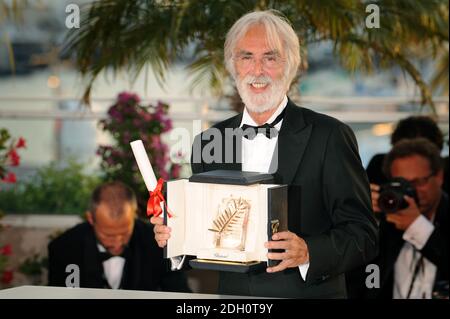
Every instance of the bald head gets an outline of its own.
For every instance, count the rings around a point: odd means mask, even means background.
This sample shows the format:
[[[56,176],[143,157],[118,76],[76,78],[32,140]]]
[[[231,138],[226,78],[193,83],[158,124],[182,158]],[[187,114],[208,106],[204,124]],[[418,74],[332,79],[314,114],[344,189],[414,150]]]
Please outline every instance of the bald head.
[[[133,211],[136,212],[137,206],[136,197],[132,189],[123,183],[119,182],[108,182],[110,183],[103,184],[97,187],[92,194],[89,211],[93,216],[94,218],[100,204],[106,208],[103,210],[108,212],[110,218],[115,219],[119,219],[124,216],[126,211],[124,206],[130,206]]]
[[[130,240],[133,232],[137,204],[134,192],[127,186],[120,182],[114,182],[101,185],[94,190],[91,200],[90,210],[87,214],[87,220],[92,226],[98,241],[113,255],[120,255]]]

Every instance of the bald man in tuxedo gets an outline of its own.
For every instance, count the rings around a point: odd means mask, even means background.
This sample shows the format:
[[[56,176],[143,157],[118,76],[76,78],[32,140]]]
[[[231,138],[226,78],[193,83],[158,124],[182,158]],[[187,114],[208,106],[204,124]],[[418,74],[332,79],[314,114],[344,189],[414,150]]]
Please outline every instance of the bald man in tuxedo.
[[[80,270],[79,287],[155,291],[159,290],[170,291],[190,292],[186,279],[182,271],[170,271],[170,266],[164,258],[162,249],[158,247],[153,239],[153,226],[136,218],[136,212],[137,206],[134,192],[125,184],[118,182],[102,184],[93,192],[90,208],[87,214],[87,222],[82,223],[70,229],[54,240],[48,245],[49,259],[49,286],[66,286],[66,280],[69,275],[66,271],[67,265],[74,264],[78,266]]]

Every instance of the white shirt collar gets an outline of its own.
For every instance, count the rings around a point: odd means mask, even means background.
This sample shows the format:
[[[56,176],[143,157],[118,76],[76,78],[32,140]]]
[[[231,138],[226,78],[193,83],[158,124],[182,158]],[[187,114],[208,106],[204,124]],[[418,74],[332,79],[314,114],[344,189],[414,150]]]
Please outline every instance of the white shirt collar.
[[[272,123],[276,118],[284,109],[287,105],[288,101],[286,94],[283,99],[279,105],[276,110],[272,115],[265,123]],[[245,124],[253,126],[259,126],[252,118],[248,112],[247,108],[244,108],[243,115],[241,122],[240,127]]]
[[[107,260],[103,261],[102,266],[103,264],[104,274],[109,285],[113,289],[119,289],[123,273],[125,262],[125,258],[121,256],[113,256]],[[97,242],[97,247],[100,252],[107,252],[106,248],[101,244]]]

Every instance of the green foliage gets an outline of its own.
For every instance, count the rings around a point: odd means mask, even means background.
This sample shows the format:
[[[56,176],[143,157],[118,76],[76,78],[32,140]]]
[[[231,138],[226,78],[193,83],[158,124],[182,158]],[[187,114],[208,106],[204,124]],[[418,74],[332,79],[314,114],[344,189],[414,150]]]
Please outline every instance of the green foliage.
[[[40,256],[39,254],[35,254],[29,257],[28,257],[21,263],[19,267],[19,271],[24,274],[30,276],[36,276],[41,275],[44,268],[47,268],[48,264],[48,258],[43,256]]]
[[[0,209],[8,213],[43,213],[66,214],[83,214],[88,206],[91,193],[100,181],[99,177],[90,175],[83,173],[83,166],[71,159],[65,167],[60,167],[55,163],[40,169],[29,181],[23,182],[19,182],[11,187],[0,192]]]

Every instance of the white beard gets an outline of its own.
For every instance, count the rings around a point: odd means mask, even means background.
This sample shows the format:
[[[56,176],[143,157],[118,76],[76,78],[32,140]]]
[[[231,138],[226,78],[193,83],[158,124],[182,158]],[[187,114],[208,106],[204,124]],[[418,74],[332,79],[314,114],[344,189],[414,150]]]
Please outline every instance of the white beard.
[[[283,80],[273,81],[269,77],[265,76],[253,77],[255,76],[247,76],[241,80],[237,78],[236,81],[239,94],[243,102],[247,108],[251,112],[258,113],[262,113],[270,110],[277,107],[279,102],[283,99],[283,97],[286,93],[285,84]],[[248,84],[255,83],[268,83],[268,90],[264,92],[260,93],[255,93],[251,92]]]

